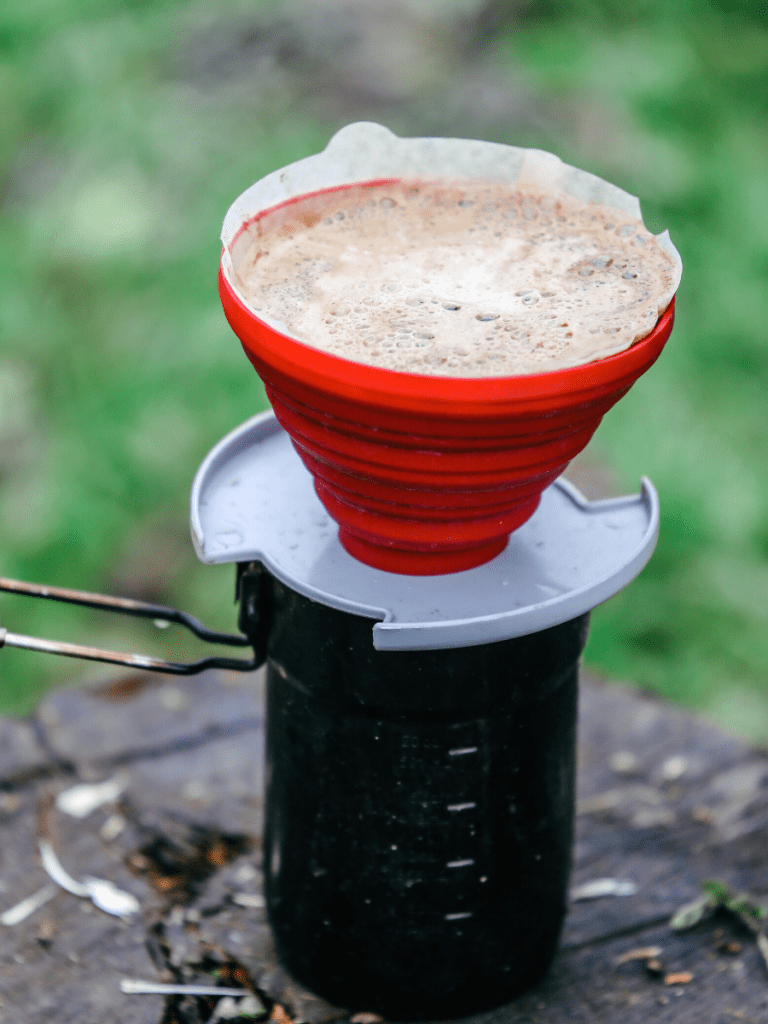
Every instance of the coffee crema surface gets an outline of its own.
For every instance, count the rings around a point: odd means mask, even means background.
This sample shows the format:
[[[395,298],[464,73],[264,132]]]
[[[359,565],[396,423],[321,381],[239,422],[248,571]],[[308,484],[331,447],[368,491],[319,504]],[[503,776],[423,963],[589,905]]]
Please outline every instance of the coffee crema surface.
[[[233,246],[234,284],[252,308],[302,342],[341,357],[380,368],[411,373],[463,377],[515,376],[576,366],[620,352],[649,333],[672,298],[677,281],[676,262],[637,218],[607,207],[586,203],[572,197],[484,183],[448,184],[399,181],[388,185],[356,185],[303,197],[264,214],[248,226]]]

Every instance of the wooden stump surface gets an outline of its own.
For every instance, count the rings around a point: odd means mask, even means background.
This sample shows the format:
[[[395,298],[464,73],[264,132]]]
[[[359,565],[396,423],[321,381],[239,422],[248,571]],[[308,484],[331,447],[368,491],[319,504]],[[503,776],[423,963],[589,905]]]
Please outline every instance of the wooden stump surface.
[[[243,678],[216,672],[178,683],[159,676],[134,677],[97,688],[61,690],[50,695],[29,721],[0,720],[0,912],[6,911],[47,884],[37,853],[37,836],[49,833],[69,874],[105,878],[138,897],[142,913],[128,921],[106,915],[90,903],[63,891],[20,923],[0,926],[0,1020],[9,1024],[187,1024],[208,1020],[216,1001],[122,994],[120,978],[238,983],[247,979],[295,1020],[314,1024],[347,1017],[367,1007],[333,1008],[296,985],[276,962],[261,896],[260,845],[263,781],[263,673]],[[768,903],[768,757],[692,716],[630,690],[583,678],[580,715],[578,801],[573,887],[602,878],[635,883],[635,894],[573,901],[556,961],[544,982],[513,1004],[472,1019],[490,1024],[549,1024],[662,1022],[712,1024],[768,1022],[768,973],[751,934],[727,918],[715,917],[682,934],[668,927],[673,911],[699,894],[702,879],[717,878]],[[79,819],[56,809],[55,795],[78,784],[118,778],[123,794]],[[630,952],[648,946],[660,947],[661,977],[654,977]],[[663,976],[678,973],[684,981],[666,985]]]

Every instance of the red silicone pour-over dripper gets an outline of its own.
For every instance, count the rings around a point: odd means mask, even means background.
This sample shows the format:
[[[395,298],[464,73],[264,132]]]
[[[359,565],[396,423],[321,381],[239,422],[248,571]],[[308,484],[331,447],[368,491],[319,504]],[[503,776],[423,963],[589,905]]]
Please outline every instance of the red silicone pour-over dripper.
[[[656,360],[673,327],[674,300],[649,335],[622,352],[590,363],[551,372],[513,377],[459,378],[402,373],[353,362],[301,343],[249,308],[231,281],[230,249],[225,246],[218,282],[225,315],[263,381],[276,415],[314,479],[317,494],[339,527],[339,540],[350,554],[375,568],[411,575],[441,574],[468,569],[488,561],[503,549],[510,534],[535,512],[541,493],[586,445],[606,412]],[[223,237],[233,248],[245,227],[276,206],[305,195],[352,182],[378,184],[399,166],[388,148],[383,158],[376,145],[385,129],[365,125],[346,128],[327,147],[338,157],[323,164],[321,153],[255,185],[231,208]],[[456,140],[395,140],[403,143],[454,144],[454,150],[435,155],[427,149],[427,171],[439,170],[440,162],[479,161],[505,158],[508,148]],[[615,204],[640,211],[635,199],[602,182]],[[344,147],[337,141],[345,132],[356,145],[345,168],[338,158]],[[488,180],[507,180],[521,168],[494,165]],[[548,154],[538,154],[549,172],[566,166]],[[381,168],[383,175],[361,176],[367,167]],[[459,176],[467,177],[469,168],[458,167]]]
[[[523,524],[536,510],[541,493],[586,445],[606,412],[656,360],[673,327],[674,305],[670,305],[652,333],[626,351],[597,362],[550,373],[508,378],[469,379],[430,377],[397,373],[340,359],[272,331],[244,307],[222,274],[219,286],[227,318],[264,383],[275,413],[313,477],[319,498],[339,525],[339,540],[352,555],[377,568],[414,575],[454,572],[483,564],[502,550],[511,531]]]

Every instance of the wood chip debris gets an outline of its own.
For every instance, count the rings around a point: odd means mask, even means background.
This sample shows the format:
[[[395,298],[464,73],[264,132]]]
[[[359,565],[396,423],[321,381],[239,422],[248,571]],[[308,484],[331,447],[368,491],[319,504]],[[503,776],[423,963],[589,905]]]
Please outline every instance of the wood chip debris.
[[[668,758],[664,761],[659,770],[659,775],[662,781],[667,783],[679,780],[689,769],[689,763],[688,758],[683,755],[676,755]]]
[[[270,1014],[269,1019],[277,1022],[277,1024],[294,1024],[293,1020],[284,1007],[279,1003],[275,1003]]]
[[[112,778],[96,784],[78,784],[58,794],[55,800],[55,805],[58,810],[71,816],[82,819],[90,815],[93,811],[107,803],[111,803],[118,799],[128,786],[129,778],[128,773],[122,772]]]
[[[116,813],[110,815],[103,823],[99,831],[102,838],[105,842],[111,842],[119,836],[124,830],[127,824],[126,819],[121,815]]]
[[[693,808],[691,815],[692,819],[698,823],[703,824],[712,824],[715,820],[715,812],[710,808],[704,805],[700,805]]]
[[[572,901],[588,900],[606,897],[625,897],[635,895],[639,889],[634,881],[609,878],[598,878],[580,885],[571,890],[570,897]]]
[[[639,774],[642,766],[639,758],[632,751],[618,751],[611,755],[609,763],[611,770],[615,773],[629,775]]]
[[[636,947],[621,955],[617,960],[617,964],[623,964],[634,961],[639,961],[655,959],[661,956],[663,952],[663,948],[659,946]]]
[[[233,893],[231,898],[234,903],[240,906],[248,908],[263,908],[267,905],[263,894],[243,893]]]
[[[216,1024],[220,1021],[233,1019],[239,1015],[237,1004],[232,996],[226,996],[218,1001],[210,1018],[208,1024]]]
[[[664,980],[664,984],[668,986],[681,985],[685,985],[690,983],[694,979],[694,975],[690,972],[673,972],[665,975]]]
[[[36,892],[0,914],[0,924],[10,927],[20,923],[51,900],[60,891],[55,885],[48,883]]]
[[[226,996],[218,1001],[210,1018],[208,1024],[216,1024],[220,1021],[244,1018],[254,1018],[262,1015],[266,1012],[263,1005],[254,994],[249,994],[238,1000],[231,996]]]

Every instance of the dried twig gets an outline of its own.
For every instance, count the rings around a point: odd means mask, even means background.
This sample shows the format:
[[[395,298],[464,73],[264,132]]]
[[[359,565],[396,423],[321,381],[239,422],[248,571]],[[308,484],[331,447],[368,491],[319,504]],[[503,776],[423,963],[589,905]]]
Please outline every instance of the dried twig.
[[[127,978],[120,981],[120,990],[127,994],[150,994],[173,995],[208,996],[242,998],[252,994],[247,989],[222,987],[210,984],[159,983]]]

